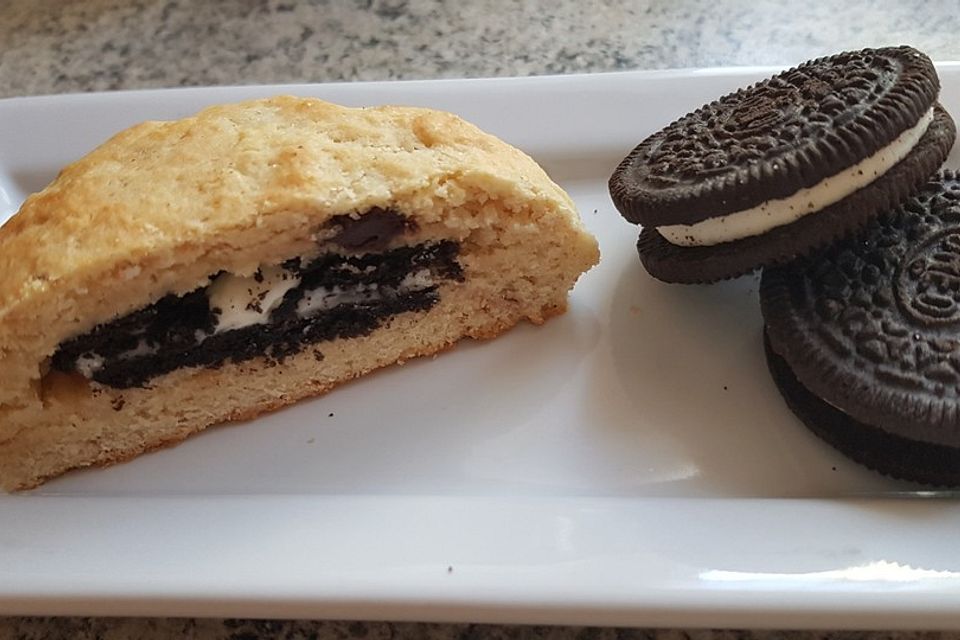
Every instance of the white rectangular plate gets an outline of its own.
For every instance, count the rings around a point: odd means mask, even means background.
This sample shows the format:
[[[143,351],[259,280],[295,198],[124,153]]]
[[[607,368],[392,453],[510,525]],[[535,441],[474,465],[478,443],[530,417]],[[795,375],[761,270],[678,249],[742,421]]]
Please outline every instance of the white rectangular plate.
[[[463,345],[437,358],[397,367],[256,421],[211,430],[180,445],[112,468],[71,474],[29,494],[0,497],[0,613],[247,616],[663,625],[919,628],[960,627],[960,506],[946,496],[880,477],[851,464],[807,432],[785,407],[764,368],[756,276],[712,286],[667,286],[646,276],[635,254],[636,229],[622,221],[608,199],[605,182],[618,161],[645,135],[716,96],[769,74],[758,69],[663,72],[518,79],[192,89],[0,100],[0,220],[12,214],[28,192],[41,188],[63,166],[125,126],[147,119],[179,118],[209,104],[283,93],[314,96],[352,105],[403,103],[450,109],[529,152],[571,193],[601,244],[603,262],[580,280],[568,313],[538,329],[523,325],[496,341]],[[960,114],[960,66],[943,65],[943,103]]]

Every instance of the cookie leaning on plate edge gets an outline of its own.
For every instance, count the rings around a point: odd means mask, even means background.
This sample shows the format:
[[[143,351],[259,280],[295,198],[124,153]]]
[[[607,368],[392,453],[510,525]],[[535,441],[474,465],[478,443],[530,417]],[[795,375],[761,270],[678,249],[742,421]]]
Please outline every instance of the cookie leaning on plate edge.
[[[883,209],[893,206],[921,185],[945,161],[956,135],[951,117],[936,102],[940,82],[928,57],[908,46],[845,53],[814,60],[704,106],[647,138],[622,161],[609,180],[610,194],[624,218],[644,226],[637,248],[645,268],[655,277],[668,282],[708,282],[736,276],[765,265],[788,261],[860,228]]]
[[[24,489],[71,468],[115,462],[180,440],[214,423],[254,417],[392,363],[438,351],[465,337],[490,338],[525,319],[537,323],[565,310],[568,292],[581,273],[598,261],[597,242],[584,228],[572,201],[528,156],[449,113],[400,107],[350,109],[314,99],[279,97],[210,108],[182,121],[144,123],[124,131],[61,172],[51,186],[28,198],[18,213],[0,229],[0,445],[0,489]]]
[[[763,270],[760,292],[770,370],[789,406],[809,428],[849,457],[876,470],[895,477],[944,486],[960,486],[960,175],[946,170],[898,208],[882,214],[864,232],[790,264]]]

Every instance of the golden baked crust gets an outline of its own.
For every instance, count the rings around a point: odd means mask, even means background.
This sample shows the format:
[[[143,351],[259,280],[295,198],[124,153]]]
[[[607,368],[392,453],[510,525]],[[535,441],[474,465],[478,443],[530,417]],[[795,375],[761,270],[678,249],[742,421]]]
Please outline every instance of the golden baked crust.
[[[529,302],[509,301],[515,312],[490,314],[490,335],[525,317],[536,320],[545,308],[562,308],[566,293],[579,275],[597,261],[596,241],[584,231],[571,199],[528,156],[453,115],[425,109],[394,107],[352,109],[317,100],[285,96],[209,108],[192,117],[170,122],[147,122],[122,132],[64,170],[50,186],[27,199],[19,213],[0,229],[0,386],[0,486],[15,488],[33,483],[28,479],[12,480],[8,458],[16,443],[26,428],[43,429],[65,420],[78,427],[99,411],[75,412],[53,397],[69,393],[42,381],[45,363],[63,340],[86,332],[98,324],[145,306],[167,294],[191,292],[220,270],[243,274],[316,249],[316,233],[332,216],[380,207],[396,209],[417,221],[418,239],[449,238],[462,242],[469,286],[478,286],[487,307],[525,286],[518,280],[491,274],[518,259],[532,259],[527,279],[542,285]],[[83,406],[114,394],[95,385],[76,394]],[[258,410],[252,405],[209,416],[210,423]],[[62,471],[61,464],[33,469],[34,479]],[[173,373],[163,378],[206,379],[208,375]],[[310,385],[303,387],[323,391],[339,380]],[[116,450],[114,460],[131,454],[132,448]],[[460,338],[451,330],[445,344]],[[475,303],[464,300],[464,312]],[[270,408],[280,401],[256,405]],[[151,414],[154,424],[164,417]]]

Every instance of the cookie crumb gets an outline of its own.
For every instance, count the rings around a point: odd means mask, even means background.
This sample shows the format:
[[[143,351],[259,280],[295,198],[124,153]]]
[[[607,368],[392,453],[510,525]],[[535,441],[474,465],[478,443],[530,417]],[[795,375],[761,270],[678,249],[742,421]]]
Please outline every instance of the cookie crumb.
[[[125,405],[125,399],[121,396],[116,398],[111,401],[111,405],[114,411],[121,411]]]

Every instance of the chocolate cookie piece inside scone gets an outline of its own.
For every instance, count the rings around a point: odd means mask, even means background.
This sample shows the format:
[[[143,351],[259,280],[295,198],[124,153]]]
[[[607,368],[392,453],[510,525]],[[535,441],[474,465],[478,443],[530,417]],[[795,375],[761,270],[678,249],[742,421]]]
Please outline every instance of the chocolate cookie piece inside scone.
[[[936,102],[940,84],[930,59],[910,47],[847,52],[807,63],[704,106],[646,139],[623,160],[610,179],[610,193],[623,217],[644,227],[638,246],[642,262],[652,275],[667,282],[708,282],[739,275],[764,265],[785,262],[861,227],[880,211],[901,201],[927,179],[944,161],[955,138],[954,121]]]
[[[321,246],[321,253],[309,259],[293,258],[281,264],[262,267],[252,275],[212,274],[208,285],[180,296],[171,294],[142,309],[113,320],[60,344],[51,361],[52,370],[64,373],[77,373],[92,381],[117,389],[145,386],[156,377],[185,367],[219,367],[227,362],[240,363],[262,356],[278,362],[310,346],[318,359],[322,359],[323,342],[368,335],[397,314],[428,311],[439,301],[442,284],[463,281],[463,272],[458,260],[459,244],[448,240],[387,248],[392,241],[401,237],[413,223],[395,211],[376,209],[354,218],[348,215],[335,216],[328,225],[335,234]]]
[[[760,301],[769,342],[768,357],[772,373],[789,405],[814,432],[855,460],[892,476],[937,485],[960,485],[960,375],[960,175],[946,171],[896,209],[883,213],[861,233],[786,265],[764,269],[760,289]]]

